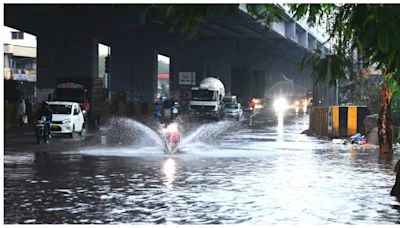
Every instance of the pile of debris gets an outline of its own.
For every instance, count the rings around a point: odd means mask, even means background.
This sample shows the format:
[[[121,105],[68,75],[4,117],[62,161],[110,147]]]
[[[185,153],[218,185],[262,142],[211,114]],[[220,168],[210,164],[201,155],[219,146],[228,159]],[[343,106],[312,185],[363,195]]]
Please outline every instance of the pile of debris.
[[[359,133],[356,133],[358,134],[352,136],[348,139],[342,138],[334,138],[332,139],[332,143],[337,144],[355,144],[359,145],[366,144],[367,142],[367,138]]]
[[[337,144],[354,144],[358,146],[363,145],[363,147],[369,147],[374,148],[378,147],[379,143],[378,134],[378,125],[377,127],[378,119],[378,115],[374,114],[376,115],[370,115],[365,118],[364,123],[364,129],[365,135],[358,133],[348,138],[342,139],[344,138],[336,138],[332,139],[332,143]]]

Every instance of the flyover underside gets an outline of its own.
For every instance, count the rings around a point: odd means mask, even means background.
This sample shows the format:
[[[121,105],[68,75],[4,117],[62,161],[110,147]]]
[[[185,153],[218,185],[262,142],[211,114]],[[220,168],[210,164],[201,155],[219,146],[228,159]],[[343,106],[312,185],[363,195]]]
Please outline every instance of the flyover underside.
[[[115,91],[126,91],[131,97],[151,102],[155,97],[157,85],[157,52],[169,56],[171,64],[171,90],[179,92],[179,72],[195,72],[197,85],[205,76],[214,76],[220,78],[226,86],[227,93],[236,94],[244,99],[254,96],[264,96],[265,90],[278,81],[288,79],[305,87],[312,85],[308,72],[304,73],[299,70],[300,61],[306,50],[291,40],[281,36],[273,31],[265,31],[261,25],[242,12],[232,15],[221,10],[211,16],[199,30],[196,38],[190,39],[179,31],[171,32],[169,22],[159,15],[151,12],[146,13],[135,5],[15,5],[5,4],[5,25],[37,35],[38,76],[38,87],[53,88],[58,77],[98,77],[98,57],[97,44],[100,42],[111,46],[111,75],[110,90]],[[25,13],[19,13],[23,7]]]

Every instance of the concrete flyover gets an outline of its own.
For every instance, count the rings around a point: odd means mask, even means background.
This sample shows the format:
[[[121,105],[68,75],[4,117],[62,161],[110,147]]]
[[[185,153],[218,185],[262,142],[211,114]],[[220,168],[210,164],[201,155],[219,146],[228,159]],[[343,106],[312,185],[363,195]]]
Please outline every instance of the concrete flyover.
[[[199,29],[196,37],[191,39],[179,30],[170,31],[171,22],[158,12],[145,9],[143,5],[83,4],[5,4],[5,25],[33,34],[37,36],[37,84],[38,88],[54,88],[57,78],[74,77],[92,78],[98,76],[98,42],[111,46],[111,74],[110,91],[126,91],[131,97],[151,103],[154,101],[157,87],[157,53],[169,56],[171,64],[171,93],[180,98],[187,88],[179,85],[179,72],[195,72],[197,85],[205,76],[217,76],[225,83],[227,94],[235,94],[244,100],[254,96],[264,96],[265,90],[278,81],[288,79],[302,88],[311,89],[313,85],[309,70],[300,72],[299,65],[304,54],[316,48],[326,51],[325,47],[309,30],[293,20],[285,13],[282,22],[274,23],[269,31],[265,30],[262,24],[254,19],[243,9],[234,14],[228,13],[224,7],[218,8]]]

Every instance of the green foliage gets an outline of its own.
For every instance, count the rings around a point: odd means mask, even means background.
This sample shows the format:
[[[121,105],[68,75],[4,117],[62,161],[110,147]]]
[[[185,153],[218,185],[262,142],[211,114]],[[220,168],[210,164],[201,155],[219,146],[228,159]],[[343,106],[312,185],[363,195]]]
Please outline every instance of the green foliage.
[[[284,10],[280,5],[276,4],[246,4],[246,8],[249,13],[257,20],[261,21],[265,28],[269,29],[272,23],[281,20],[284,12]]]
[[[100,77],[104,77],[105,73],[105,57],[107,56],[103,55],[100,55],[99,57],[98,72],[100,73],[98,73]]]
[[[400,127],[400,98],[398,97],[396,97],[392,99],[391,106],[391,115],[394,125],[396,125],[399,129]]]
[[[380,66],[386,69],[388,73],[398,71],[400,64],[400,5],[382,4],[359,4],[354,8],[354,12],[351,19],[350,24],[354,31],[354,36],[357,37],[357,43],[359,48],[363,50],[363,54],[369,57],[370,62],[380,64]],[[399,80],[398,74],[396,75],[398,82]]]
[[[384,69],[386,73],[391,73],[393,80],[400,82],[399,70],[400,64],[400,6],[387,4],[345,4],[341,5],[323,4],[314,5],[308,4],[290,4],[291,11],[294,13],[296,19],[308,16],[307,22],[311,25],[322,25],[323,22],[328,29],[329,37],[329,41],[333,42],[333,53],[344,56],[349,55],[356,47],[361,54],[367,57],[367,64],[371,65],[377,64],[379,69]],[[324,17],[326,20],[319,20]]]
[[[394,73],[390,73],[385,76],[385,81],[390,89],[390,90],[393,94],[393,96],[400,98],[400,85],[399,81],[396,80],[394,75],[396,74]]]
[[[168,97],[170,96],[169,91],[169,86],[166,85],[168,84],[163,83],[162,82],[160,86],[161,88],[161,94],[166,95],[164,96]]]
[[[374,114],[378,114],[380,109],[380,95],[382,87],[382,85],[375,83],[370,82],[364,79],[359,82],[353,85],[352,87],[348,88],[351,92],[351,101],[353,104],[362,105],[366,105],[371,113]]]
[[[397,127],[397,142],[400,143],[400,127]]]
[[[316,49],[313,54],[306,54],[303,58],[301,62],[301,69],[303,69],[307,66],[311,66],[313,75],[316,83],[323,81],[329,80],[329,85],[334,86],[336,85],[337,81],[342,81],[347,80],[346,75],[346,69],[351,63],[346,57],[340,54],[333,54],[323,55],[319,49]]]
[[[158,73],[169,73],[169,65],[168,63],[161,60],[159,60],[158,63]]]
[[[290,8],[290,12],[293,13],[293,17],[296,21],[305,17],[307,18],[307,23],[312,26],[323,23],[322,22],[322,20],[324,15],[328,16],[332,14],[337,8],[338,7],[334,4],[288,4]]]

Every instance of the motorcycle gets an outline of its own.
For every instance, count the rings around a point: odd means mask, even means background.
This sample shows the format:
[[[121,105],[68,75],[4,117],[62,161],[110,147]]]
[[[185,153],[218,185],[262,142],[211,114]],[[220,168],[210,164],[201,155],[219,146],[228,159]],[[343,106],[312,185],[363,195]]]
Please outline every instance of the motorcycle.
[[[165,138],[167,148],[169,152],[173,152],[176,149],[182,138],[182,136],[180,132],[178,124],[174,123],[169,123],[162,131]]]
[[[36,126],[35,127],[35,131],[38,145],[39,143],[40,145],[42,141],[46,144],[47,144],[50,137],[49,127],[50,127],[46,116],[42,116],[41,119],[37,120]]]

